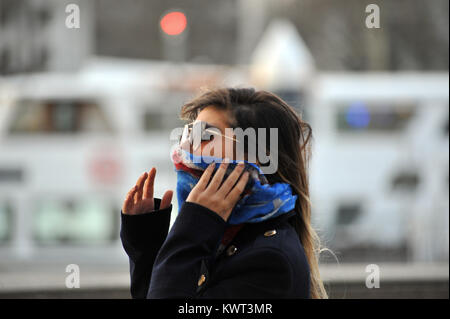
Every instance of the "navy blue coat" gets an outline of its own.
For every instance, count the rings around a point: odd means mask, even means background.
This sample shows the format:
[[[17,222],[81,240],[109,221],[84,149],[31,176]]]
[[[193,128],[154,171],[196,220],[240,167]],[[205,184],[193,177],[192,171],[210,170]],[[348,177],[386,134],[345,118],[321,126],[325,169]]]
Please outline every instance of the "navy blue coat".
[[[220,244],[228,224],[215,212],[199,204],[188,202],[184,203],[169,233],[168,231],[172,206],[159,210],[160,200],[155,198],[155,211],[137,215],[125,215],[121,212],[121,228],[120,235],[124,249],[129,256],[131,280],[131,296],[135,298],[310,298],[310,273],[308,263],[302,246],[294,229],[289,222],[295,211],[259,223],[245,224],[223,250]]]

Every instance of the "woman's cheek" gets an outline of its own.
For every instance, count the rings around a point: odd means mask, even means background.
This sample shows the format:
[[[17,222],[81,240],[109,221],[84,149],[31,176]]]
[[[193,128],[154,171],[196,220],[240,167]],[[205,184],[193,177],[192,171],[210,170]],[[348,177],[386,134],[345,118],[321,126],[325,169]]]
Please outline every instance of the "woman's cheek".
[[[214,138],[210,141],[204,141],[202,142],[200,147],[196,150],[195,149],[193,155],[200,156],[212,156],[218,158],[223,158],[227,157],[230,158],[234,158],[233,151],[234,146],[232,145],[228,147],[232,150],[231,151],[229,155],[226,154],[226,141],[224,141],[219,138]]]

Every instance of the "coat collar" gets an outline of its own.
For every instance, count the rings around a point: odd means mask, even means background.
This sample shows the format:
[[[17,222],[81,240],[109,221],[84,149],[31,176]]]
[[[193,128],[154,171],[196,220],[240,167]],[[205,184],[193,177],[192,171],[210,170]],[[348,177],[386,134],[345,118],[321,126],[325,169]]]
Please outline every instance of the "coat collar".
[[[247,223],[236,225],[231,225],[227,227],[223,236],[219,250],[216,252],[218,257],[230,243],[233,242],[237,244],[247,240],[249,238],[254,238],[259,234],[263,233],[268,230],[276,229],[276,227],[285,222],[296,215],[296,210],[291,210],[290,212],[280,215],[280,216],[257,223]]]
[[[293,218],[296,214],[296,210],[292,210],[288,212],[275,218],[269,219],[262,222],[256,223],[245,223],[236,236],[236,240],[240,240],[246,238],[256,237],[258,233],[263,233],[268,230],[276,229],[279,225],[286,222],[291,218]]]

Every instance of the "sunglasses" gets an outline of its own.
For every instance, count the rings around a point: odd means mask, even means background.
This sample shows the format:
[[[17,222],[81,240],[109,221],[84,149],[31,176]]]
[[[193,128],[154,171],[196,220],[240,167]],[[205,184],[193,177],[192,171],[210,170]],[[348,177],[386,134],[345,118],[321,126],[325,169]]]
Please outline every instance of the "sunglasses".
[[[202,121],[199,121],[191,123],[185,125],[183,131],[182,135],[180,137],[179,143],[182,144],[186,141],[189,141],[190,145],[192,145],[195,151],[200,145],[204,141],[211,141],[214,136],[222,136],[228,139],[238,142],[235,138],[222,134],[218,128],[209,124],[209,123]]]

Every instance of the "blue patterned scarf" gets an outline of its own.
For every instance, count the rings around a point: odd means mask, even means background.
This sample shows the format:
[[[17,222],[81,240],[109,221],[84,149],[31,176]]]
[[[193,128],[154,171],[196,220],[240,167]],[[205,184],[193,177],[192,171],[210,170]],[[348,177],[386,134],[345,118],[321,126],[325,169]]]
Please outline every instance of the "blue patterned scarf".
[[[235,206],[227,222],[230,226],[245,223],[257,223],[286,213],[294,209],[297,196],[292,194],[292,190],[290,185],[286,183],[281,183],[269,184],[260,167],[252,163],[244,161],[246,170],[250,173],[249,179],[240,199]],[[204,170],[214,161],[215,167],[214,172],[218,169],[223,159],[210,156],[196,156],[179,147],[173,152],[172,156],[177,174],[177,197],[180,210],[193,187],[197,184]],[[229,175],[239,161],[230,160],[227,169]]]

